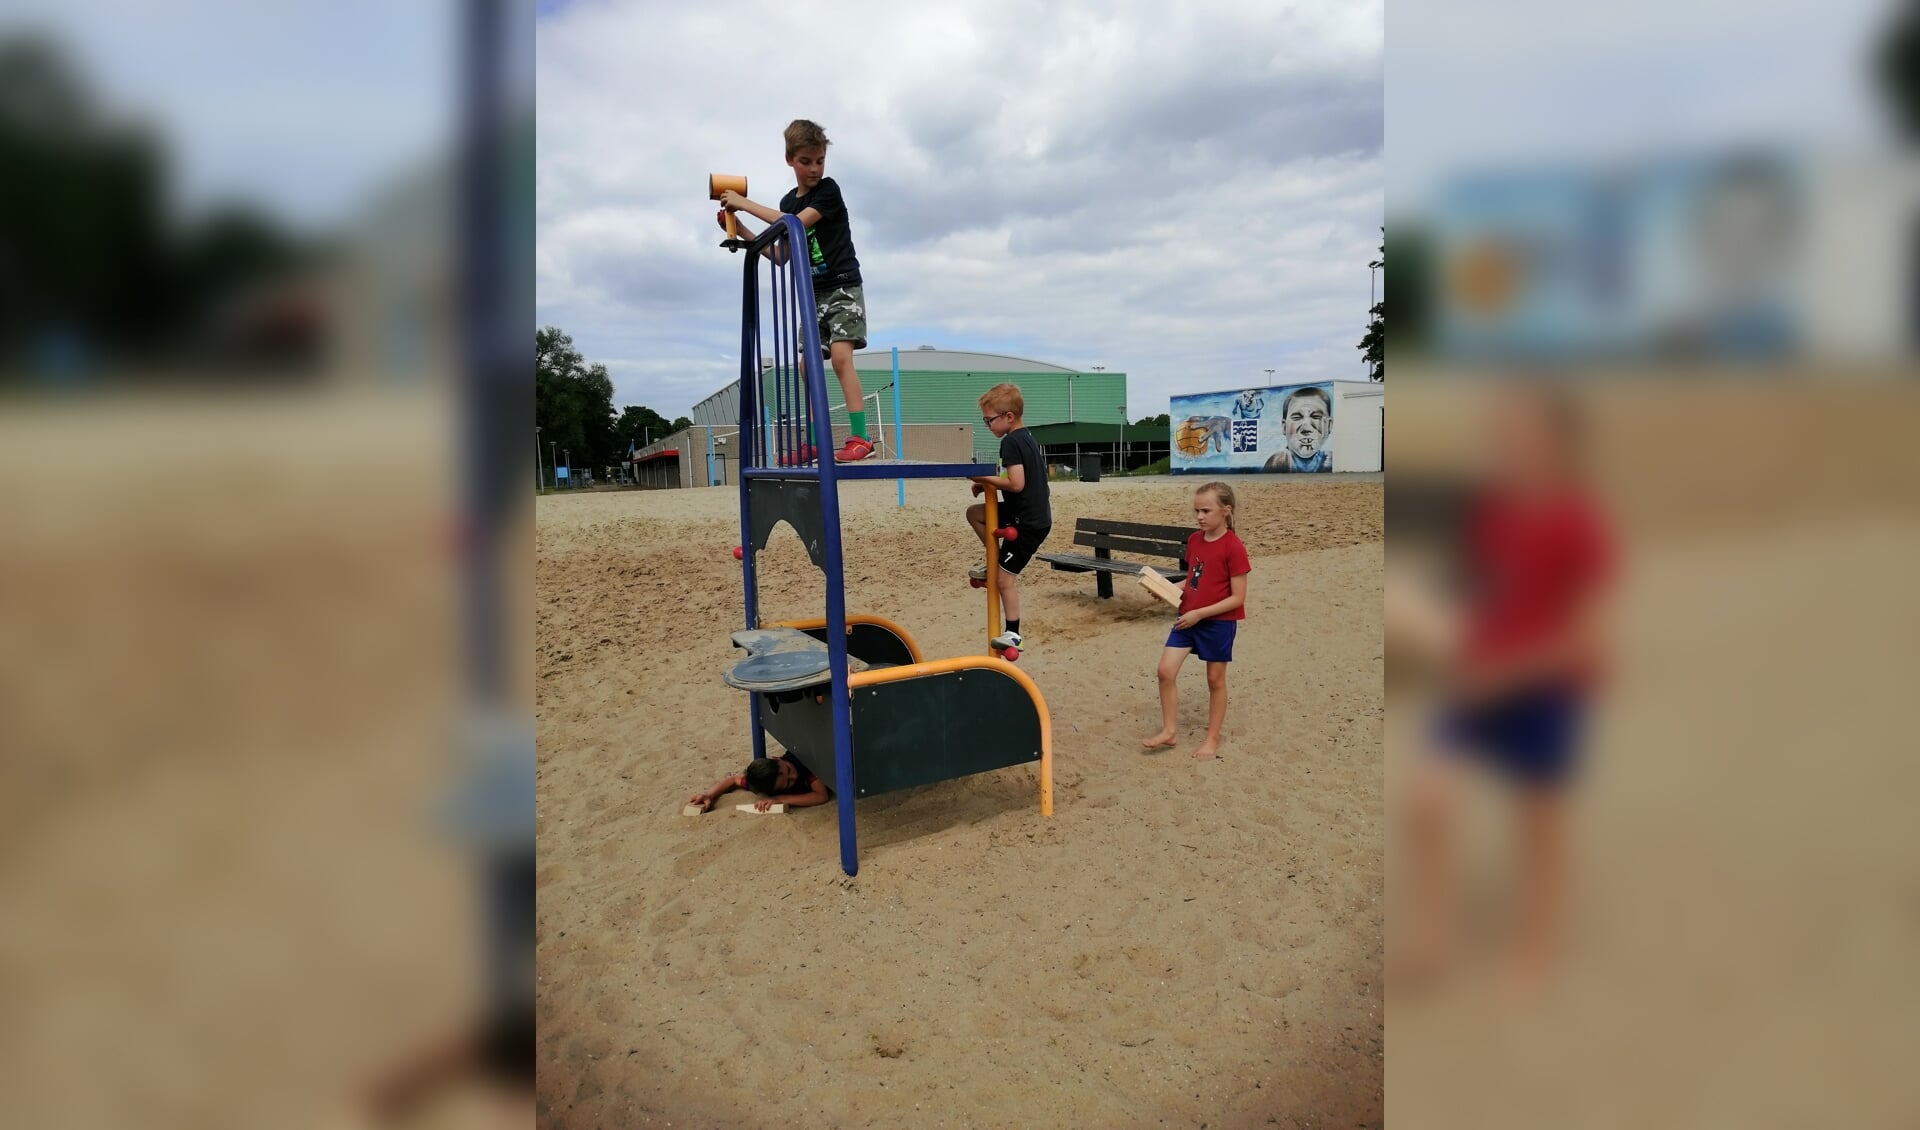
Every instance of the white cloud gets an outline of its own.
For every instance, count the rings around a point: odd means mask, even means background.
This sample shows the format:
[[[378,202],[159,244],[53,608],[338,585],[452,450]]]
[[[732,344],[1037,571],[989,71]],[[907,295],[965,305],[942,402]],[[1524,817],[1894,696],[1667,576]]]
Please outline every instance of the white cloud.
[[[1133,415],[1162,411],[1170,393],[1240,386],[1272,367],[1278,380],[1363,375],[1357,349],[1383,208],[1381,3],[1026,4],[991,0],[959,7],[864,3],[698,6],[580,2],[543,17],[538,29],[538,319],[568,330],[585,356],[608,364],[621,403],[643,403],[675,415],[737,374],[739,259],[720,250],[704,183],[708,172],[746,173],[754,199],[771,204],[791,186],[779,132],[795,116],[821,121],[834,141],[827,166],[848,198],[867,291],[873,346],[931,344],[1012,352],[1076,366],[1100,364],[1129,373]]]

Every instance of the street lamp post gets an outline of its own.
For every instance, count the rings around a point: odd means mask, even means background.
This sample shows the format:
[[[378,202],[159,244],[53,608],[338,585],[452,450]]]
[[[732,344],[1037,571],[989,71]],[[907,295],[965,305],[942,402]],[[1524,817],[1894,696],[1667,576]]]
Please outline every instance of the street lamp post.
[[[1126,411],[1126,406],[1123,402],[1119,407],[1120,417],[1121,472],[1125,473],[1127,469],[1127,458],[1125,438],[1125,429],[1127,420]]]
[[[557,441],[549,441],[549,467],[554,468],[553,477],[553,489],[557,489],[557,458],[555,454],[557,447]]]
[[[539,437],[541,432],[540,426],[536,425],[536,492],[538,493],[544,490],[544,479],[538,452]]]

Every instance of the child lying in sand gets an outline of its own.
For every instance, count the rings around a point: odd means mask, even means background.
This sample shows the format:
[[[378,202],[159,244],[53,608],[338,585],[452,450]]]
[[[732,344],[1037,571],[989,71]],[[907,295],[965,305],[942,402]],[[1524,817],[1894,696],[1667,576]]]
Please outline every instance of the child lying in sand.
[[[788,754],[778,757],[758,758],[751,762],[741,776],[724,778],[708,791],[688,798],[687,804],[697,805],[706,811],[722,795],[735,789],[747,789],[764,798],[755,803],[755,808],[763,813],[776,802],[793,808],[824,804],[830,797],[829,790],[812,772]]]

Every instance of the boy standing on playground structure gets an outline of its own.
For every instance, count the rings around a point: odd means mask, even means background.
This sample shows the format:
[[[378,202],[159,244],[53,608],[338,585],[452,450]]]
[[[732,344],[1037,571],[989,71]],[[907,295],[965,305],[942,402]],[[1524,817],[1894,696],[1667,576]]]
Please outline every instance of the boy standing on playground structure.
[[[820,126],[808,120],[794,120],[784,131],[786,162],[794,171],[797,187],[782,198],[776,211],[730,190],[721,194],[721,206],[727,211],[744,211],[771,225],[779,222],[783,214],[794,214],[808,231],[807,246],[821,344],[841,385],[852,435],[835,455],[836,462],[858,461],[871,455],[875,447],[867,436],[865,403],[852,352],[867,345],[867,331],[861,273],[851,234],[847,208],[837,183],[823,173],[829,140]],[[739,225],[746,239],[754,236],[743,223]]]
[[[1001,544],[997,582],[1007,629],[991,642],[998,648],[1022,648],[1018,576],[1050,532],[1052,521],[1046,463],[1041,447],[1023,422],[1024,401],[1020,388],[1007,382],[990,387],[979,399],[983,422],[1000,441],[1000,462],[1005,474],[973,478],[972,493],[977,496],[987,489],[997,489],[1002,493],[997,519],[1015,530],[1015,536]],[[967,509],[967,519],[985,545],[991,546],[983,504],[975,503]],[[971,580],[985,580],[985,563],[970,569]]]
[[[1168,638],[1157,669],[1163,728],[1141,743],[1146,750],[1170,747],[1176,742],[1177,675],[1190,651],[1206,662],[1209,693],[1209,721],[1205,742],[1191,755],[1196,759],[1216,756],[1227,703],[1226,675],[1239,622],[1243,617],[1250,565],[1246,549],[1233,528],[1234,490],[1223,482],[1210,482],[1197,490],[1192,504],[1199,529],[1188,538],[1186,553],[1189,571],[1175,625]]]

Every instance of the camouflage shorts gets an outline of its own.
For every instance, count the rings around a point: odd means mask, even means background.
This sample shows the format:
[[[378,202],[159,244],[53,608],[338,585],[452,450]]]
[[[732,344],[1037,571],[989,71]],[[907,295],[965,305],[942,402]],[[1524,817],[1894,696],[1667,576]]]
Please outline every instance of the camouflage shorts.
[[[856,350],[867,346],[867,327],[863,291],[861,286],[836,288],[815,294],[820,341],[824,356],[829,356],[831,343],[838,341],[849,341]]]

